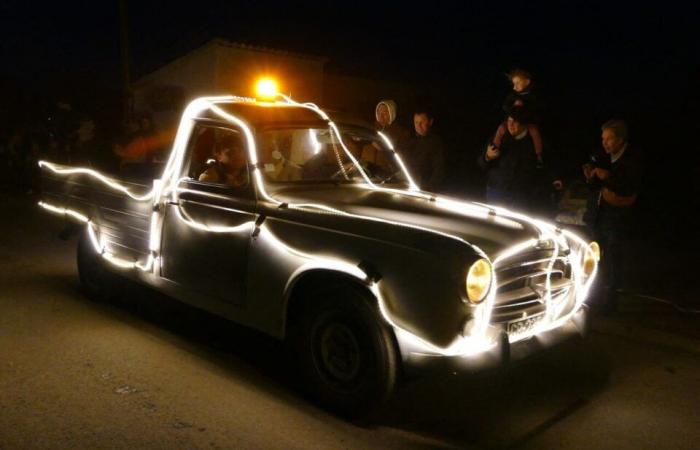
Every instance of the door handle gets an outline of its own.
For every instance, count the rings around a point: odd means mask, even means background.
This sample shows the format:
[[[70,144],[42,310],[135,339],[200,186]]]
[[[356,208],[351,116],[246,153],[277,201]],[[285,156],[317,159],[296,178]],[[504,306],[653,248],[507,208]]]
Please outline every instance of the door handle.
[[[251,236],[256,239],[260,232],[260,228],[262,224],[265,220],[266,216],[261,214],[256,220],[255,222],[254,229]]]

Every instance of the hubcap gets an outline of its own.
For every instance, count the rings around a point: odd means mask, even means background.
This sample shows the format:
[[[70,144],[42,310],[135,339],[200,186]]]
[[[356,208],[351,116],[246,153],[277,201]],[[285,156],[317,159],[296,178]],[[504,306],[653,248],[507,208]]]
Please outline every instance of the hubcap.
[[[333,377],[341,381],[346,382],[350,381],[359,373],[361,360],[360,347],[356,337],[352,330],[346,325],[338,323],[333,323],[326,327],[323,331],[320,338],[320,350],[322,363],[328,373]]]

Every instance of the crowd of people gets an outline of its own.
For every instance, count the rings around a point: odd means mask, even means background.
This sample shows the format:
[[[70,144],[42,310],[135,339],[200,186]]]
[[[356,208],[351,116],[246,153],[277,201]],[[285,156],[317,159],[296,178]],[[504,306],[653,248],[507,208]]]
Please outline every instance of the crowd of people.
[[[172,138],[170,133],[156,130],[150,117],[144,114],[117,126],[111,127],[101,126],[99,121],[89,115],[75,111],[70,103],[59,101],[53,107],[45,121],[36,121],[30,124],[17,127],[8,135],[0,139],[0,184],[8,188],[28,193],[36,192],[39,186],[38,160],[45,159],[62,164],[95,167],[115,173],[125,166],[151,161],[158,162],[166,157]]]
[[[525,70],[517,69],[508,74],[512,87],[503,104],[503,119],[476,158],[476,165],[486,174],[485,195],[487,203],[544,216],[552,214],[551,194],[566,188],[561,168],[554,165],[549,157],[541,129],[543,107],[534,88],[532,75]],[[580,173],[587,185],[588,197],[582,225],[586,227],[589,235],[599,243],[603,254],[595,306],[604,312],[616,311],[617,297],[621,287],[620,270],[624,267],[634,215],[634,208],[642,186],[643,164],[640,152],[628,144],[628,128],[624,121],[612,118],[601,126],[602,152],[594,152],[589,161],[582,165]],[[441,139],[432,131],[435,117],[426,109],[417,109],[413,114],[414,132],[409,134],[395,121],[397,104],[391,100],[381,100],[376,107],[376,128],[389,136],[420,187],[426,190],[440,192],[444,180],[445,150]]]
[[[550,189],[561,190],[564,186],[562,178],[555,166],[548,161],[539,122],[543,108],[533,88],[532,75],[521,69],[517,69],[508,74],[513,87],[503,103],[503,119],[489,138],[488,145],[481,149],[476,159],[476,165],[487,175],[485,194],[488,202],[520,210],[546,214]],[[438,192],[444,187],[446,150],[442,141],[433,130],[435,115],[427,108],[418,108],[413,115],[413,132],[409,132],[396,122],[397,106],[393,100],[382,100],[377,105],[375,112],[376,119],[375,128],[389,137],[407,164],[417,183],[425,190]]]

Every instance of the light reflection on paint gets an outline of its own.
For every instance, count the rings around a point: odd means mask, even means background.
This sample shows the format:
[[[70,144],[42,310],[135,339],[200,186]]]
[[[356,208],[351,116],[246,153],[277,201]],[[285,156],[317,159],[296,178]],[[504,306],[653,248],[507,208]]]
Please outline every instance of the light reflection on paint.
[[[309,139],[311,146],[314,150],[314,154],[316,155],[317,154],[321,151],[322,147],[321,143],[319,143],[316,137],[315,133],[313,129],[309,129],[308,131]]]

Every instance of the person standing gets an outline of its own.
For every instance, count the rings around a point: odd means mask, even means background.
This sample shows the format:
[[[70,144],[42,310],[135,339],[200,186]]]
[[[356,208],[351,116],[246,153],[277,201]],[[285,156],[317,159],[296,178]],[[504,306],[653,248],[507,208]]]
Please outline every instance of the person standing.
[[[375,129],[381,132],[390,139],[395,148],[400,148],[402,144],[410,138],[410,132],[396,121],[397,113],[397,106],[395,101],[391,100],[381,100],[377,105],[375,109]]]
[[[395,150],[399,150],[410,137],[410,132],[399,124],[396,120],[397,110],[396,102],[392,100],[381,100],[377,105],[375,109],[375,121],[374,126],[377,131],[382,133],[390,140]],[[368,161],[382,167],[387,165],[386,155],[381,149],[377,143],[363,147],[361,154],[361,159]]]
[[[600,244],[602,252],[600,269],[598,307],[605,312],[614,312],[617,308],[617,291],[621,286],[620,269],[624,267],[632,224],[633,209],[641,188],[643,172],[643,163],[640,153],[628,144],[628,131],[626,123],[621,120],[609,120],[601,126],[602,147],[608,158],[583,165],[583,171],[587,182],[592,188],[592,194],[584,220],[596,241]]]
[[[445,152],[442,139],[433,132],[434,117],[432,113],[425,109],[419,109],[414,114],[414,121],[415,135],[405,143],[399,153],[403,157],[414,180],[422,190],[437,192],[441,187],[444,177],[445,167]]]
[[[539,210],[543,201],[536,195],[542,191],[542,187],[550,178],[554,189],[562,189],[562,182],[551,175],[542,167],[542,157],[535,152],[535,142],[528,129],[523,106],[515,106],[511,109],[505,122],[506,132],[500,141],[500,146],[490,143],[477,159],[478,166],[487,173],[486,197],[488,202],[496,205],[524,210]]]

